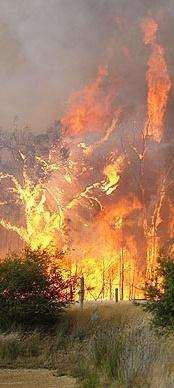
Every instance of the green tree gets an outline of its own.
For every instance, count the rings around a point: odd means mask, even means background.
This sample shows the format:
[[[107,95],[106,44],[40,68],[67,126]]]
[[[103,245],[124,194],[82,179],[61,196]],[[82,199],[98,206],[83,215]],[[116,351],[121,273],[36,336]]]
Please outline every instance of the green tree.
[[[50,326],[55,322],[61,309],[66,305],[66,291],[69,284],[63,279],[63,275],[58,264],[54,263],[48,251],[39,249],[34,251],[27,247],[21,254],[13,254],[6,257],[5,260],[0,263],[0,328],[6,328],[12,325],[19,325],[27,327],[42,325]],[[57,259],[61,259],[60,258],[57,252]]]
[[[154,274],[153,281],[146,285],[146,295],[148,302],[144,308],[151,311],[153,324],[160,327],[174,329],[174,260],[170,257],[166,256],[162,252],[158,260],[158,265]]]

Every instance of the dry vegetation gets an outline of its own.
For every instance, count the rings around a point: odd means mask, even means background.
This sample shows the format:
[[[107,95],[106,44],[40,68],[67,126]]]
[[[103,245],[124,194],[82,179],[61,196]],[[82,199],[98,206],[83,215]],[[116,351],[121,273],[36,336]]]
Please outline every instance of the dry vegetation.
[[[70,377],[64,376],[59,377],[55,376],[53,372],[43,369],[32,370],[26,369],[14,369],[16,370],[8,369],[0,369],[0,388],[18,388],[19,386],[23,388],[76,388],[76,380]]]
[[[45,368],[57,370],[57,375],[69,375],[77,377],[79,382],[79,386],[90,388],[103,388],[107,387],[132,388],[144,387],[151,388],[169,388],[174,386],[174,365],[173,342],[174,338],[172,335],[160,337],[151,329],[148,315],[140,308],[129,303],[114,305],[115,304],[88,305],[81,311],[77,306],[67,310],[60,320],[54,332],[48,334],[35,331],[29,334],[23,334],[20,332],[0,335],[0,364],[1,368],[5,367],[12,368]]]

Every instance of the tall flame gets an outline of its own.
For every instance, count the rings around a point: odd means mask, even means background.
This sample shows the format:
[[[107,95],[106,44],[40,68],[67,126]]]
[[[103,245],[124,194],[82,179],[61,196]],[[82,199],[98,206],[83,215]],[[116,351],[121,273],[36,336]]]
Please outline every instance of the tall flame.
[[[103,90],[104,85],[107,84],[108,78],[108,71],[106,67],[101,66],[98,71],[97,78],[91,83],[81,91],[74,93],[70,101],[67,111],[62,119],[62,124],[66,132],[66,135],[75,136],[83,134],[97,131],[101,131],[103,128],[107,127],[110,119],[110,113],[112,108],[112,104],[113,94],[111,89],[105,92]]]
[[[7,192],[0,199],[0,207],[8,207],[9,198],[16,207],[21,207],[19,220],[8,217],[6,211],[0,219],[0,226],[17,234],[22,240],[33,248],[54,246],[66,250],[65,265],[70,275],[77,276],[84,274],[87,291],[86,298],[114,298],[115,288],[119,288],[121,298],[130,298],[143,295],[144,280],[146,276],[151,277],[162,239],[160,234],[165,222],[166,235],[172,240],[174,229],[173,215],[172,184],[169,190],[170,198],[166,199],[168,192],[168,179],[174,165],[171,160],[168,167],[163,147],[163,135],[164,121],[171,84],[163,48],[157,41],[158,24],[151,18],[147,18],[143,26],[144,40],[140,42],[146,52],[145,45],[151,49],[146,76],[148,90],[147,101],[147,116],[142,130],[142,122],[133,118],[132,105],[127,107],[124,89],[117,97],[118,85],[112,72],[112,67],[99,67],[96,78],[80,91],[73,93],[61,122],[61,145],[56,143],[45,158],[37,149],[33,157],[36,162],[36,169],[42,170],[42,180],[36,172],[37,181],[35,182],[29,169],[31,163],[26,163],[25,152],[20,153],[20,163],[23,163],[23,168],[16,172],[17,177],[11,173],[12,169],[0,174],[0,180]],[[68,148],[67,157],[59,162],[59,154],[60,148],[63,154]],[[130,49],[126,58],[132,61]],[[125,59],[125,45],[121,49]],[[124,22],[118,32],[124,31]],[[159,150],[162,163],[158,158]],[[142,74],[142,81],[146,77]]]
[[[148,62],[148,70],[146,74],[146,78],[148,83],[148,116],[147,121],[145,127],[145,134],[152,137],[155,141],[160,142],[162,138],[163,134],[163,129],[164,119],[168,97],[169,92],[171,88],[171,81],[169,76],[164,54],[164,50],[157,42],[156,37],[156,33],[158,28],[157,24],[153,19],[149,18],[146,22],[144,26],[144,42],[146,45],[150,45],[152,49],[152,53]]]

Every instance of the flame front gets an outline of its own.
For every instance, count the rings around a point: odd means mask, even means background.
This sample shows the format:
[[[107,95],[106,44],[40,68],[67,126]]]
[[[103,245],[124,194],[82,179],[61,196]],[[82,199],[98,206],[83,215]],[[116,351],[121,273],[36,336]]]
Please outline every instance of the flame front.
[[[99,66],[98,72],[84,88],[72,94],[61,120],[61,134],[59,140],[50,147],[49,154],[44,157],[37,144],[34,156],[28,156],[20,149],[14,162],[20,162],[20,177],[9,171],[0,174],[3,195],[0,201],[2,212],[0,220],[1,230],[7,230],[13,235],[18,235],[21,241],[28,244],[33,248],[41,247],[46,248],[51,246],[65,252],[65,265],[71,275],[78,276],[85,274],[86,299],[114,298],[115,288],[119,288],[120,298],[131,298],[143,296],[144,280],[152,277],[160,245],[165,245],[173,253],[173,241],[174,225],[173,221],[174,205],[172,194],[173,186],[173,172],[174,164],[172,152],[168,152],[172,144],[165,143],[165,115],[167,110],[171,83],[163,47],[158,43],[157,34],[160,28],[154,18],[147,17],[143,22],[144,42],[142,38],[142,47],[148,59],[143,68],[144,96],[147,88],[147,101],[143,101],[143,107],[140,113],[139,105],[136,112],[127,101],[123,79],[115,74],[112,66]],[[130,66],[134,59],[125,43],[121,48],[121,54]],[[124,31],[125,18],[116,21],[120,32]],[[19,217],[15,217],[10,211],[17,208]],[[112,39],[108,52],[111,52],[116,40]],[[126,82],[129,82],[129,71],[126,75]],[[142,26],[142,19],[138,27]]]

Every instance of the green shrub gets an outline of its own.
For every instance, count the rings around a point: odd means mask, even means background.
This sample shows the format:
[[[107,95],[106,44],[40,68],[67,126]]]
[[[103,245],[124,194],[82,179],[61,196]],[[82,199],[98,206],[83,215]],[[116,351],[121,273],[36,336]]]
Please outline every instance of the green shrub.
[[[174,330],[174,262],[171,257],[167,257],[162,253],[158,260],[158,266],[155,272],[153,281],[146,285],[146,295],[149,301],[145,306],[145,309],[151,311],[152,315],[152,320],[153,324],[157,327],[167,328]]]
[[[6,329],[11,328],[14,326],[28,327],[39,326],[50,326],[56,322],[58,312],[66,303],[65,296],[65,292],[67,288],[67,283],[63,280],[61,272],[57,265],[51,263],[49,254],[45,251],[41,251],[40,249],[33,251],[28,248],[20,255],[12,255],[7,257],[4,261],[0,263],[0,329]]]

